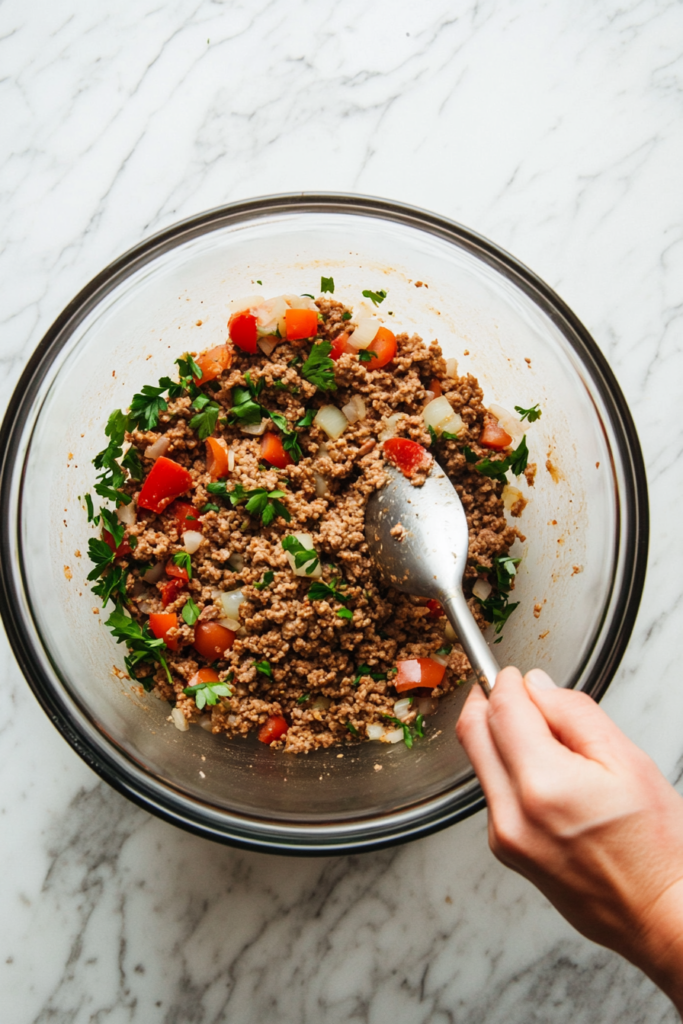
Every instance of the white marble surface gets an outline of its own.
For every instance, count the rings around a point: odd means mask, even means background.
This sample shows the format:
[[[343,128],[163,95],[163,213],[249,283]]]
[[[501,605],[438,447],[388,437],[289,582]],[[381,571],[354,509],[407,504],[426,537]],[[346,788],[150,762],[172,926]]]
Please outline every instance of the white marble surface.
[[[607,353],[635,414],[650,475],[653,528],[649,577],[636,631],[604,706],[674,780],[683,777],[683,688],[680,684],[680,549],[670,505],[683,496],[680,423],[683,286],[683,5],[671,0],[434,0],[420,5],[401,0],[222,0],[30,0],[5,0],[0,7],[0,238],[0,390],[6,401],[30,352],[66,302],[104,264],[146,235],[182,217],[226,201],[279,190],[338,189],[384,195],[434,209],[488,235],[535,269],[572,305]],[[9,1024],[163,1022],[434,1024],[671,1024],[677,1017],[665,998],[633,968],[577,936],[527,883],[499,867],[487,850],[485,814],[409,847],[357,857],[311,861],[241,853],[185,835],[139,811],[97,779],[54,731],[33,699],[4,641],[0,650],[4,715],[0,727],[0,810],[3,883],[0,892],[0,1016]]]

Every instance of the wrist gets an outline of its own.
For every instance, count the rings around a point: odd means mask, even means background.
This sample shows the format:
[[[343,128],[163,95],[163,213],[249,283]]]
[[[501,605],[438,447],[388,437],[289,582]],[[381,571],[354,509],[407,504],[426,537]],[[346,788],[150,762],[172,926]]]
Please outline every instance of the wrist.
[[[658,898],[649,910],[642,934],[644,962],[638,964],[660,988],[666,993],[683,1017],[683,877],[666,889]]]

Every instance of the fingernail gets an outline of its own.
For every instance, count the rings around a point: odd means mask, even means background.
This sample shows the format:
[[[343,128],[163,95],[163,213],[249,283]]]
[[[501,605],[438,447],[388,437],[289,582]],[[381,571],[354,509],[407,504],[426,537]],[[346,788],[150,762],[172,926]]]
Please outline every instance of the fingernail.
[[[533,669],[526,674],[526,680],[535,688],[539,690],[549,690],[557,688],[556,685],[547,673],[540,669]]]

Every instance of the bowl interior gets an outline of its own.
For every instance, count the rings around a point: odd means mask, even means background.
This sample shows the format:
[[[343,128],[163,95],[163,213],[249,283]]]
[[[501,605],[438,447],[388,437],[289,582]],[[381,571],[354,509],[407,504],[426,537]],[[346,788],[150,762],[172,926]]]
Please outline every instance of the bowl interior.
[[[592,372],[578,352],[569,326],[519,277],[464,240],[444,238],[415,223],[402,223],[366,212],[282,209],[241,220],[220,217],[194,232],[181,233],[112,276],[65,322],[23,425],[24,469],[15,486],[20,525],[15,555],[24,588],[19,598],[41,667],[64,696],[93,743],[140,774],[166,800],[184,800],[220,821],[224,815],[247,816],[276,828],[287,823],[347,827],[458,794],[474,800],[478,792],[468,762],[452,731],[467,688],[446,700],[428,724],[428,737],[409,749],[375,743],[295,757],[275,753],[253,740],[227,742],[196,727],[181,735],[168,720],[169,707],[152,697],[138,698],[124,676],[123,651],[108,634],[98,600],[89,595],[87,545],[93,529],[87,525],[82,496],[93,488],[92,455],[103,447],[103,429],[111,409],[126,406],[133,392],[172,371],[176,356],[224,342],[229,298],[248,293],[319,292],[321,275],[335,277],[335,296],[354,305],[365,288],[384,288],[389,295],[379,311],[389,326],[439,340],[445,354],[479,379],[487,400],[507,407],[541,405],[544,415],[528,429],[530,460],[539,466],[534,487],[517,482],[529,502],[517,524],[526,538],[513,552],[522,556],[514,596],[520,603],[495,651],[501,664],[545,667],[562,686],[587,686],[620,582],[621,467],[610,419]]]

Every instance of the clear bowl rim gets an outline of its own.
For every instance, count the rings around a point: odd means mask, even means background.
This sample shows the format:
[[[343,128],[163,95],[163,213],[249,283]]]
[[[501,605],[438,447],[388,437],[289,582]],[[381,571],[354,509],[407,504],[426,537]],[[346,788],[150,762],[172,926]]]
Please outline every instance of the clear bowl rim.
[[[623,574],[610,624],[584,690],[598,701],[603,696],[625,652],[636,618],[644,584],[649,542],[649,505],[644,460],[633,419],[622,392],[601,349],[575,314],[541,278],[502,248],[467,227],[430,211],[387,199],[350,193],[299,192],[262,196],[216,207],[175,223],[128,249],[88,282],[53,322],[30,358],[14,390],[0,429],[0,611],[13,653],[31,689],[48,717],[82,759],[103,779],[128,798],[162,819],[206,838],[262,852],[329,855],[380,848],[422,837],[467,817],[486,805],[480,787],[475,783],[376,818],[328,826],[292,825],[220,812],[162,783],[152,785],[142,770],[107,748],[106,738],[94,729],[67,694],[55,687],[36,652],[16,599],[19,582],[15,576],[11,554],[14,526],[11,492],[20,455],[24,411],[29,409],[41,383],[73,328],[116,284],[144,264],[177,245],[226,223],[240,223],[276,213],[341,212],[375,217],[419,228],[467,249],[498,270],[504,270],[547,311],[552,311],[570,330],[565,333],[600,394],[610,420],[623,476],[623,500],[628,525],[621,554]]]

